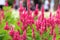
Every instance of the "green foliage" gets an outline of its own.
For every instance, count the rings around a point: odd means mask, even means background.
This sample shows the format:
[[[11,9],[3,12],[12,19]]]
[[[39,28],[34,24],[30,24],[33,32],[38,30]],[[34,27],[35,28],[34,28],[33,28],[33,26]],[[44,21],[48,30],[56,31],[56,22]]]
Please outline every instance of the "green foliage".
[[[35,32],[36,40],[42,40],[42,38],[40,36],[39,32],[35,31],[37,32]]]
[[[3,8],[3,9],[5,12],[10,10],[11,8],[11,6],[6,7],[5,5]]]
[[[8,11],[12,8],[10,7],[3,7],[4,11],[4,15],[5,15],[4,19],[3,19],[1,24],[0,25],[0,40],[11,40],[11,37],[10,37],[8,32],[10,31],[5,31],[4,28],[7,21],[10,23],[8,24],[13,24],[14,22],[13,18],[11,16],[12,11]]]
[[[12,6],[14,2],[14,0],[8,0],[9,7],[10,6]]]

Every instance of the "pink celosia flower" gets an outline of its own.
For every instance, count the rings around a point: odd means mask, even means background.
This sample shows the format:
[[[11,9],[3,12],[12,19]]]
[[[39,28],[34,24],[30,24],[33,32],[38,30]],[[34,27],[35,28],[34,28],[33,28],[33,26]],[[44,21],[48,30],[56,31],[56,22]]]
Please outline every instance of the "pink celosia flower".
[[[20,26],[20,22],[18,20],[17,25]]]
[[[6,0],[5,6],[8,6],[8,0]]]
[[[25,40],[26,40],[27,36],[26,34],[26,30],[25,29],[22,35],[22,39]]]
[[[33,24],[34,22],[34,18],[33,17],[29,15],[26,21],[28,25],[29,24]]]
[[[26,30],[27,27],[26,24],[21,27],[21,28],[23,31]]]
[[[36,4],[36,8],[34,14],[36,16],[37,16],[39,11],[38,10],[38,4]]]
[[[19,10],[20,14],[23,12],[24,8],[21,2],[20,5]]]
[[[46,25],[44,19],[42,23],[41,21],[41,28],[39,29],[41,36],[44,32],[45,30],[46,32]]]
[[[0,23],[1,25],[3,18],[4,20],[4,11],[2,10],[0,10]]]
[[[33,27],[32,29],[32,36],[33,40],[35,37],[35,33]]]
[[[5,30],[9,30],[9,26],[7,21],[6,24],[4,28]]]
[[[41,27],[40,28],[41,24],[40,20],[37,20],[35,24],[36,24],[36,28],[38,31]]]
[[[2,13],[1,16],[3,20],[4,18],[4,11],[2,9]]]
[[[29,11],[30,8],[30,0],[27,0],[27,5]]]
[[[24,13],[20,15],[20,20],[23,22],[27,19],[28,15],[27,13]]]
[[[56,33],[54,33],[53,36],[52,40],[56,40]]]
[[[9,34],[12,38],[14,35],[14,29],[12,27],[9,33]]]
[[[58,8],[56,13],[56,17],[55,20],[56,18],[56,23],[59,24],[60,24],[60,8]]]
[[[53,35],[53,31],[55,30],[51,29],[50,31],[50,35]]]
[[[42,21],[44,18],[44,6],[42,6],[41,11]]]
[[[14,32],[13,40],[22,40],[19,38],[21,38],[19,33],[18,32]]]

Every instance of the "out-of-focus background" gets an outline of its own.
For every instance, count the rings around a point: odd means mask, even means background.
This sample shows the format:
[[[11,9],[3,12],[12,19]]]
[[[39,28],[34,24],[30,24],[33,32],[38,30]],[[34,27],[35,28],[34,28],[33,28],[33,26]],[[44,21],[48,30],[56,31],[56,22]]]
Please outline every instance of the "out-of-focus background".
[[[57,10],[58,6],[59,4],[60,6],[60,0],[30,0],[30,8],[31,10],[35,10],[36,4],[38,4],[39,11],[40,10],[42,5],[44,5],[45,12],[46,11],[47,11],[51,9],[51,10],[54,9],[52,10]],[[7,4],[8,2],[8,6],[12,6],[12,8],[18,9],[20,5],[21,2],[23,6],[26,7],[27,10],[27,0],[5,0],[5,3],[4,0],[2,1],[0,1],[0,4],[0,5],[4,5],[2,4],[1,3],[3,3]]]

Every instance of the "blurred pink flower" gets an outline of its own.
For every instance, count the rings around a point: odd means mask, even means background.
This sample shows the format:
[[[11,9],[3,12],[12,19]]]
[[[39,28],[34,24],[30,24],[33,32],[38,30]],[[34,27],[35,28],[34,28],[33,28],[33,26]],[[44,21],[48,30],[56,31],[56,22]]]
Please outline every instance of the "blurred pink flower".
[[[20,21],[19,22],[18,20],[17,25],[20,26]]]
[[[25,40],[26,40],[27,36],[26,31],[25,29],[22,35],[22,39]]]
[[[24,8],[22,4],[23,3],[20,3],[19,12],[22,12],[23,12]],[[22,13],[20,13],[20,14],[21,14]]]
[[[33,40],[35,37],[35,33],[33,27],[32,29],[32,36]]]
[[[29,24],[31,24],[29,25],[34,24],[34,18],[33,17],[29,15],[26,21],[28,25]]]
[[[54,33],[53,36],[52,40],[56,40],[56,33]]]
[[[23,31],[26,30],[27,26],[23,25],[25,26],[22,26],[21,28]]]
[[[36,28],[38,31],[41,27],[41,21],[39,20],[37,20],[35,24],[36,24]]]
[[[5,6],[8,6],[8,0],[7,0],[5,4]]]
[[[15,32],[13,28],[11,28],[9,34],[12,38],[14,36],[14,32]]]
[[[38,4],[36,4],[36,8],[34,12],[34,15],[37,16],[39,11],[38,8]]]
[[[19,32],[14,32],[13,40],[21,40],[21,38]]]
[[[4,28],[5,30],[9,30],[9,26],[7,21],[6,24]]]
[[[43,22],[44,16],[44,4],[41,9],[41,12],[42,20]]]

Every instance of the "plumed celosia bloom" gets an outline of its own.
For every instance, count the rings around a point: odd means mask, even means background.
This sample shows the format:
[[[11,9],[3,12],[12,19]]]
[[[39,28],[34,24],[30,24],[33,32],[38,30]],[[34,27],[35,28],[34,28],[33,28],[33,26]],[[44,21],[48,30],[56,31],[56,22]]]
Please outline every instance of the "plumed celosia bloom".
[[[20,26],[20,21],[19,22],[18,20],[17,25]]]
[[[4,19],[4,11],[2,9],[1,14],[2,19]]]
[[[27,26],[25,23],[21,28],[23,31],[26,30]]]
[[[56,40],[56,33],[54,33],[53,36],[52,40]]]
[[[20,5],[19,10],[20,14],[23,12],[24,8],[21,2]]]
[[[0,25],[1,23],[4,18],[4,11],[2,10],[0,10]]]
[[[14,32],[13,40],[21,40],[20,37],[21,39],[19,32]]]
[[[14,31],[15,33],[14,28],[11,28],[9,34],[12,38],[14,35]]]
[[[37,20],[35,24],[36,24],[36,28],[38,31],[41,27],[40,28],[41,24],[40,20]]]
[[[30,15],[29,15],[26,21],[28,25],[29,24],[33,24],[34,22],[34,18]]]
[[[50,16],[47,20],[48,26],[50,26],[50,35],[53,35],[53,33],[56,23],[54,18],[51,12],[50,11]],[[54,24],[53,25],[53,23],[54,23]]]
[[[56,14],[56,23],[59,24],[60,24],[60,8],[58,8]]]
[[[27,5],[29,11],[30,8],[30,0],[27,0]]]
[[[20,16],[20,20],[23,22],[25,22],[26,18],[27,20],[28,14],[26,13],[22,13]]]
[[[9,26],[7,21],[6,24],[4,28],[5,30],[9,30]]]
[[[22,39],[25,40],[26,40],[27,36],[26,31],[25,29],[22,35]]]
[[[41,11],[42,21],[44,18],[44,6],[42,6]]]
[[[42,23],[41,21],[41,26],[40,27],[42,28],[39,29],[40,33],[41,36],[44,32],[45,30],[46,25],[45,27],[45,23],[44,19]]]
[[[33,27],[32,30],[32,38],[35,39],[35,33]]]
[[[34,15],[37,16],[38,14],[38,4],[36,4],[36,8],[34,12]]]
[[[8,0],[6,0],[5,6],[8,6]]]

